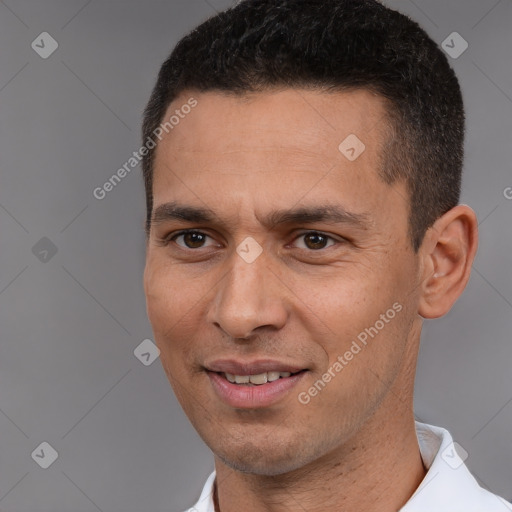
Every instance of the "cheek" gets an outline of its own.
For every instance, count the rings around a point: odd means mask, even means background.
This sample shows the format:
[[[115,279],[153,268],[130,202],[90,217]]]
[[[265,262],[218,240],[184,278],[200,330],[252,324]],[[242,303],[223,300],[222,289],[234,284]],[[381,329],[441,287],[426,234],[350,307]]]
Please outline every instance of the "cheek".
[[[328,280],[323,282],[307,279],[301,282],[296,282],[294,289],[295,295],[301,299],[297,304],[298,308],[303,312],[303,323],[308,316],[311,333],[317,332],[315,339],[322,345],[325,352],[334,357],[344,352],[348,341],[362,329],[368,326],[369,321],[375,321],[382,308],[378,303],[384,299],[379,296],[371,276],[364,272],[359,273],[351,269],[350,275],[341,267],[338,272],[331,274]]]
[[[389,270],[381,275],[375,270],[378,266],[352,268],[349,276],[341,270],[335,278],[319,286],[309,282],[307,286],[297,286],[296,293],[304,299],[304,318],[308,315],[310,319],[310,332],[326,356],[316,369],[320,373],[327,371],[339,357],[345,358],[343,373],[350,382],[379,377],[372,376],[370,370],[374,370],[377,375],[394,374],[397,359],[404,349],[403,345],[407,335],[403,326],[403,313],[404,290],[400,288],[400,280],[394,279]]]
[[[144,273],[144,287],[145,291],[148,316],[153,326],[157,328],[168,327],[176,323],[186,315],[187,311],[192,310],[192,305],[195,299],[193,281],[184,281],[181,272],[175,267],[165,263],[160,257],[154,256],[148,259]]]
[[[194,323],[192,319],[196,299],[193,292],[184,287],[184,283],[180,282],[177,272],[151,261],[146,267],[144,277],[144,286],[145,290],[147,315],[153,330],[156,343],[161,352],[161,358],[164,365],[169,364],[176,360],[176,352],[186,352],[188,345],[183,340],[189,339]]]

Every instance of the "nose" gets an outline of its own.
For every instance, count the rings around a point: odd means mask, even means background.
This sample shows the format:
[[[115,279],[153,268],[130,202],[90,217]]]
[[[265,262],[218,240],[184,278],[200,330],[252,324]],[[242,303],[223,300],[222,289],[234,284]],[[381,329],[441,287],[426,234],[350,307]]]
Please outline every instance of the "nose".
[[[234,252],[228,263],[228,271],[217,285],[217,291],[211,306],[208,311],[207,320],[215,325],[233,339],[246,339],[251,337],[256,329],[263,327],[270,327],[274,329],[281,329],[286,323],[288,316],[287,303],[285,295],[287,289],[270,267],[268,259],[263,253],[255,260],[248,264],[238,253]]]

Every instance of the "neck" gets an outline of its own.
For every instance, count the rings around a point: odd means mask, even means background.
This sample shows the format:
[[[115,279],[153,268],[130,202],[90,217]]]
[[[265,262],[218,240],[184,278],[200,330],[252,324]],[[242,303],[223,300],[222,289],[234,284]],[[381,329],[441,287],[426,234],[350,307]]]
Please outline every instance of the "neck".
[[[215,500],[216,512],[232,512],[243,510],[254,512],[283,512],[300,508],[313,512],[337,511],[394,512],[403,507],[421,483],[426,473],[421,457],[416,435],[412,405],[412,393],[408,384],[411,378],[410,373],[402,378],[398,378],[375,413],[350,441],[312,463],[293,472],[275,476],[246,474],[235,471],[216,458],[216,471]]]

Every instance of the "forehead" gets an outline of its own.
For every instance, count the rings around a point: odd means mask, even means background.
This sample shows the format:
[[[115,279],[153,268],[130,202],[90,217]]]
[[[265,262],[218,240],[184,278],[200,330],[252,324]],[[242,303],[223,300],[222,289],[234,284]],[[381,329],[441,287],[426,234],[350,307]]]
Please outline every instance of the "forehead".
[[[217,153],[247,149],[254,151],[263,148],[291,148],[299,155],[321,157],[325,159],[339,157],[338,145],[350,134],[356,134],[370,150],[375,142],[382,139],[386,109],[382,97],[365,90],[338,92],[328,92],[297,89],[285,89],[238,95],[217,92],[195,93],[186,91],[173,101],[166,113],[164,120],[183,107],[192,96],[196,99],[198,105],[172,128],[172,137],[166,138],[171,147],[181,153],[191,151],[195,153]]]
[[[164,122],[174,114],[180,114],[179,120],[158,144],[155,157],[153,188],[154,208],[160,203],[182,199],[197,206],[221,207],[228,214],[230,209],[240,209],[241,205],[268,206],[279,201],[281,206],[297,204],[307,193],[310,202],[339,202],[345,208],[355,212],[366,210],[368,206],[378,209],[383,207],[386,185],[378,176],[386,130],[386,109],[384,101],[378,96],[365,90],[345,92],[327,92],[292,89],[234,96],[217,92],[198,93],[193,91],[182,93],[169,107],[164,117]],[[198,103],[193,109],[181,109],[192,98]]]

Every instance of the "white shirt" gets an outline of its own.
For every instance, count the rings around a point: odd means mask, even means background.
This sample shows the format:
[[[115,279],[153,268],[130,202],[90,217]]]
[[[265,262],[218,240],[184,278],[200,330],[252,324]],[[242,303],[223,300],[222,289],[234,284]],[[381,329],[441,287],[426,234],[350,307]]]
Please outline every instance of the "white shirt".
[[[422,423],[416,421],[416,431],[421,455],[424,464],[428,471],[420,485],[411,498],[398,512],[512,512],[512,505],[500,497],[482,488],[471,474],[460,457],[455,450],[452,438],[448,431],[442,428]],[[200,498],[194,506],[185,512],[215,512],[212,494],[216,472],[214,471],[208,478],[204,486]]]

